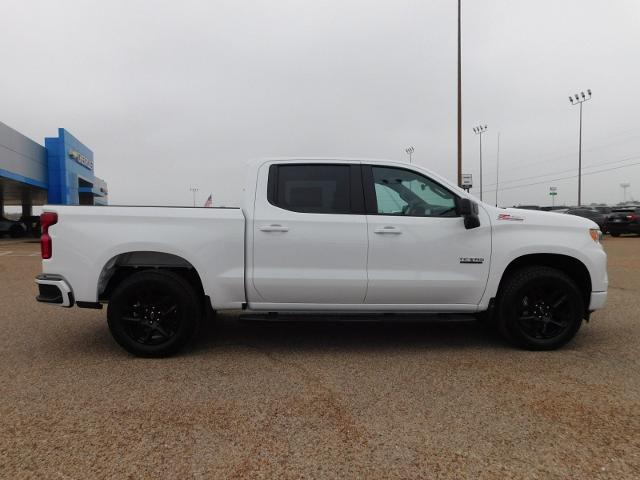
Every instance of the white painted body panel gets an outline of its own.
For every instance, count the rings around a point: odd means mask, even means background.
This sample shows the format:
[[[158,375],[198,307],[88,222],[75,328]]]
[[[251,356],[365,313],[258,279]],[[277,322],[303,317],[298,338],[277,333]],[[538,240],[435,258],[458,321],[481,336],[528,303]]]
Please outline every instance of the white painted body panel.
[[[532,254],[554,254],[570,256],[584,264],[590,274],[593,292],[607,292],[608,280],[606,265],[606,254],[600,244],[593,241],[589,235],[589,230],[598,228],[597,224],[588,219],[571,215],[549,212],[514,209],[501,209],[483,204],[491,219],[493,230],[493,249],[491,267],[486,292],[480,304],[480,309],[486,309],[491,298],[496,296],[502,275],[509,264],[519,257]],[[522,221],[498,220],[499,214],[508,214],[522,219]],[[604,304],[604,300],[600,300],[599,307]]]
[[[366,304],[470,304],[477,305],[484,292],[488,275],[491,255],[491,228],[488,215],[481,209],[481,227],[466,231],[462,218],[404,217],[367,215],[369,239],[368,284]],[[470,264],[460,263],[460,257],[471,257],[482,259],[482,263]],[[386,230],[393,230],[398,233],[378,233]]]
[[[249,266],[247,282],[251,303],[330,304],[361,304],[365,297],[367,286],[367,232],[366,217],[362,215],[311,214],[289,211],[270,204],[267,200],[268,163],[259,168],[254,212],[248,223],[253,235],[252,247],[248,251],[253,253]]]
[[[44,211],[58,212],[58,223],[50,228],[53,244],[53,258],[43,261],[43,272],[62,275],[72,288],[76,301],[97,302],[99,277],[110,259],[125,252],[156,251],[181,257],[195,268],[215,309],[235,309],[247,302],[249,309],[264,311],[425,312],[472,312],[486,310],[496,294],[504,272],[511,262],[524,255],[543,253],[567,255],[581,261],[588,270],[592,283],[591,309],[603,307],[607,290],[606,255],[601,246],[590,238],[589,229],[597,226],[585,218],[553,213],[499,208],[482,203],[445,179],[421,167],[393,161],[318,159],[273,159],[250,162],[242,210],[194,208],[45,206]],[[267,173],[271,162],[285,163],[292,160],[296,163],[368,163],[404,167],[430,177],[461,196],[479,203],[480,228],[466,230],[462,218],[397,217],[370,215],[333,215],[290,212],[267,202]],[[389,226],[399,229],[401,234],[379,235],[374,230]],[[461,257],[483,259],[482,263],[460,263]],[[518,220],[499,219],[501,214],[510,214]]]
[[[205,292],[219,308],[240,308],[244,300],[244,218],[241,209],[89,206],[45,206],[43,210],[58,213],[58,223],[48,229],[53,243],[53,257],[43,261],[43,273],[61,274],[72,288],[76,301],[96,302],[98,297],[98,280],[103,269],[109,260],[122,253],[155,251],[175,255],[189,262],[199,273]]]

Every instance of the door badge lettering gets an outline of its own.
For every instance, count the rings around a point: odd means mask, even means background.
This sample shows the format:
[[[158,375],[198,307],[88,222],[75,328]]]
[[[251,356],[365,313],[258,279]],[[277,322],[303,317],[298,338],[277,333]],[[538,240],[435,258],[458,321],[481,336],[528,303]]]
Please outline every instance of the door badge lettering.
[[[459,258],[461,264],[481,264],[484,262],[484,258],[476,257],[460,257],[460,260]]]

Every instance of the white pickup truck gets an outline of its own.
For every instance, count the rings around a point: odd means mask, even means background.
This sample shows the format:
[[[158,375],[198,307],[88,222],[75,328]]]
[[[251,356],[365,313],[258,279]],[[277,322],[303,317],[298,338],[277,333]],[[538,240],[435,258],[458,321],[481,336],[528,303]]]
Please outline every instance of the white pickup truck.
[[[43,273],[36,278],[39,289],[38,301],[69,307],[101,308],[108,303],[108,325],[115,340],[126,350],[138,356],[165,357],[185,346],[208,311],[239,309],[275,314],[283,312],[316,313],[413,313],[479,317],[495,325],[509,341],[524,348],[542,350],[558,348],[571,339],[593,310],[603,307],[607,294],[606,255],[600,243],[601,233],[594,222],[580,217],[544,212],[497,208],[481,202],[443,178],[419,166],[390,161],[315,159],[270,159],[250,163],[242,208],[213,208],[45,206],[41,217]]]

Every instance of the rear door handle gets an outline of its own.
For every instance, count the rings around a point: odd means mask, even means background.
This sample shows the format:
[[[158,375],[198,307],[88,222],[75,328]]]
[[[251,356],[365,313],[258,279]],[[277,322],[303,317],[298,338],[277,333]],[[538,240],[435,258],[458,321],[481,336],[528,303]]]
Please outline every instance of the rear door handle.
[[[379,234],[401,234],[402,232],[401,230],[396,227],[392,226],[385,226],[378,228],[374,229],[374,233]]]
[[[271,225],[266,225],[259,227],[259,230],[265,232],[287,232],[289,231],[288,227],[277,224],[273,224]]]

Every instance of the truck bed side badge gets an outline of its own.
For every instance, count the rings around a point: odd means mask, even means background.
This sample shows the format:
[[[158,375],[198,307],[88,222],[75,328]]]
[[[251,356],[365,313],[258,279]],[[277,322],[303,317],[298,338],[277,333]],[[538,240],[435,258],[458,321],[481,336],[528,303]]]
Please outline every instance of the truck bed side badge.
[[[481,264],[484,262],[484,258],[476,257],[460,257],[460,260],[459,258],[461,264]]]

